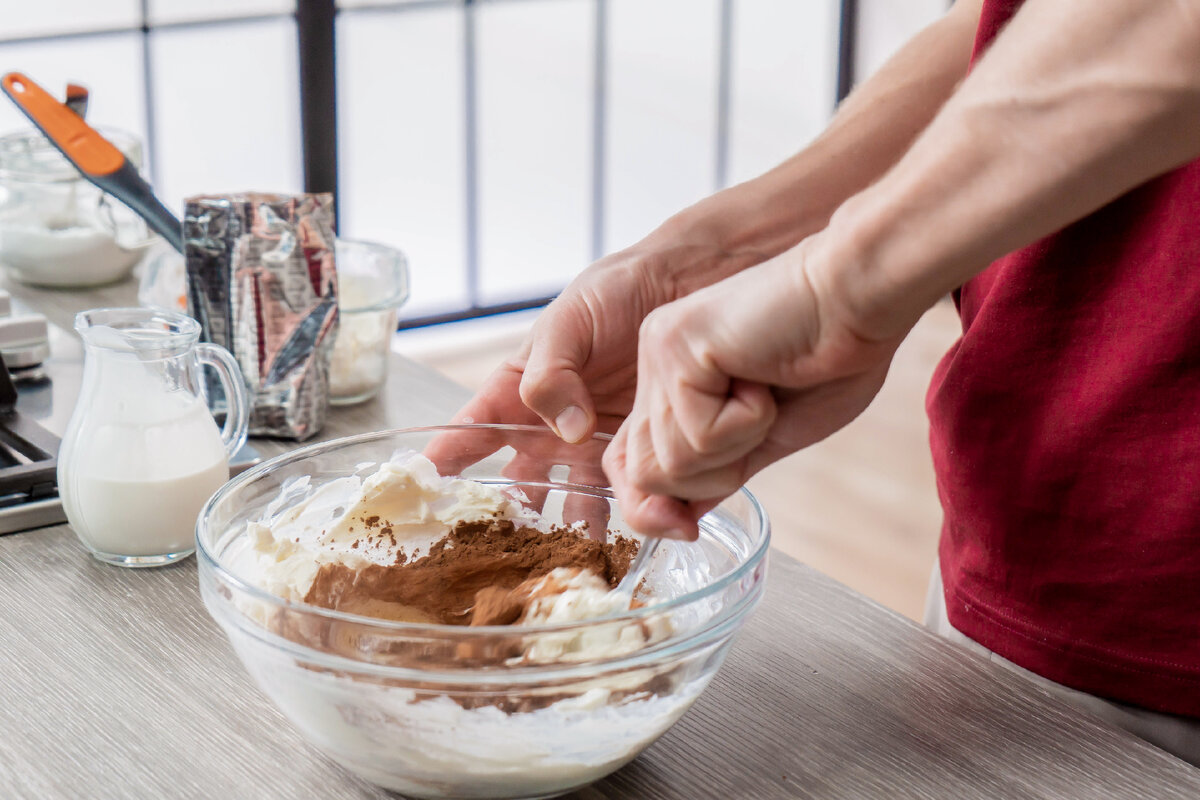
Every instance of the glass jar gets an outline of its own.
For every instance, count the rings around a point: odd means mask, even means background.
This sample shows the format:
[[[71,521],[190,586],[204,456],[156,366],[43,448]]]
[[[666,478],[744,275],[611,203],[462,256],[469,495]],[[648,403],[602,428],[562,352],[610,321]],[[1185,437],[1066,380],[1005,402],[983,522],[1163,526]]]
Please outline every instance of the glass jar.
[[[0,260],[19,281],[35,285],[82,288],[110,283],[126,278],[155,238],[134,212],[87,181],[43,135],[36,131],[20,131],[0,137]],[[104,136],[123,152],[132,165],[140,169],[143,161],[141,140],[127,132],[100,128]]]
[[[349,405],[366,401],[376,395],[385,382],[391,340],[396,329],[398,310],[409,297],[408,267],[404,254],[395,248],[366,241],[337,239],[335,261],[339,284],[339,324],[330,362],[330,402],[334,405]],[[160,245],[148,257],[142,271],[138,299],[142,306],[169,311],[187,311],[185,258],[167,245]]]
[[[337,239],[335,257],[338,279],[339,327],[333,350],[330,371],[330,402],[335,405],[347,405],[365,401],[376,395],[385,382],[391,340],[396,329],[398,309],[408,298],[409,288],[406,258],[399,250],[384,245],[363,241]]]

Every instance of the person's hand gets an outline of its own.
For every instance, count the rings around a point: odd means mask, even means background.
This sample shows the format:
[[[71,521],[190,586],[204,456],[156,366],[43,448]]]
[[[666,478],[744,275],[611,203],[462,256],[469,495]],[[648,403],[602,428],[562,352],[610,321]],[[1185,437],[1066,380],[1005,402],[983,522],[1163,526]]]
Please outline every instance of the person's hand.
[[[604,455],[604,468],[620,502],[626,522],[642,533],[689,540],[697,537],[699,519],[763,467],[838,430],[864,410],[881,387],[894,351],[912,323],[898,333],[870,331],[813,261],[811,239],[791,251],[650,313],[642,326],[639,347],[639,379],[634,407]]]
[[[443,474],[456,474],[502,447],[513,446],[516,452],[504,471],[507,478],[529,482],[545,481],[551,464],[572,464],[571,481],[585,485],[607,485],[597,457],[581,455],[585,448],[606,443],[590,441],[594,432],[613,433],[632,407],[637,378],[637,335],[646,314],[697,286],[716,280],[761,258],[752,253],[729,254],[714,245],[681,237],[657,236],[636,247],[608,256],[589,267],[541,314],[519,352],[496,369],[476,395],[453,416],[452,423],[494,423],[550,426],[562,439],[473,430],[448,432],[435,438],[425,450]],[[592,521],[594,530],[604,531],[599,517],[607,515],[607,503],[602,516],[593,509],[570,509],[570,517]],[[531,505],[537,507],[543,497],[530,487]]]
[[[622,253],[598,261],[585,271],[541,313],[520,349],[493,372],[475,396],[455,415],[453,422],[547,424],[567,442],[580,442],[597,430],[613,433],[632,405],[636,375],[636,340],[638,328],[648,312],[668,299],[665,288],[655,284],[653,266],[642,255]]]
[[[763,259],[755,253],[732,254],[700,238],[658,234],[632,248],[608,256],[587,267],[540,315],[519,351],[492,373],[477,394],[455,414],[453,422],[547,424],[567,442],[581,442],[597,431],[614,433],[632,406],[637,378],[637,339],[640,326],[650,311],[691,291]]]
[[[527,436],[505,472],[513,480],[544,480],[548,464],[561,463],[562,451],[570,451],[569,443],[586,442],[595,431],[613,433],[632,405],[636,376],[636,338],[639,325],[650,310],[668,300],[669,287],[655,277],[663,268],[654,255],[630,250],[604,258],[583,271],[561,295],[544,310],[518,352],[499,366],[470,400],[453,416],[451,423],[489,423],[551,426],[562,438]],[[455,474],[510,443],[513,437],[503,432],[489,433],[475,430],[442,434],[425,451],[443,474]],[[604,481],[603,473],[587,477],[597,485]]]

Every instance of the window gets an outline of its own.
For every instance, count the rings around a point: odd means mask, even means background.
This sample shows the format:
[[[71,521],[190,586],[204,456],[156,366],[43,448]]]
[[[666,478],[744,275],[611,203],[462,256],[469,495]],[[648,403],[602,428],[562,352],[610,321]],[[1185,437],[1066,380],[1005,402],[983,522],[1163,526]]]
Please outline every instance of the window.
[[[633,242],[675,211],[723,186],[751,177],[791,154],[822,129],[854,69],[872,68],[911,31],[945,8],[945,0],[341,0],[306,0],[299,18],[292,0],[56,0],[8,8],[0,41],[0,69],[23,71],[54,93],[73,80],[91,88],[90,122],[133,130],[147,142],[149,177],[168,206],[178,209],[189,194],[254,190],[296,192],[305,189],[305,153],[337,152],[336,163],[321,172],[337,177],[340,235],[392,243],[408,253],[414,292],[402,315],[405,327],[544,303],[595,257]],[[302,86],[298,20],[329,27],[337,75]],[[323,88],[337,105],[303,122],[301,91],[324,103]],[[26,125],[16,108],[0,104],[0,130]],[[333,65],[308,51],[308,65]],[[869,51],[853,48],[858,30]]]

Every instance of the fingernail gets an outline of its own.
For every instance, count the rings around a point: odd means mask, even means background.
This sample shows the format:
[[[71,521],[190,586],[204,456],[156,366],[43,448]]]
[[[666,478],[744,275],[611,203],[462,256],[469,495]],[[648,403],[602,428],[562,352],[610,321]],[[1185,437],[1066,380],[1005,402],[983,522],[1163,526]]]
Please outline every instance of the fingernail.
[[[585,413],[580,407],[572,405],[560,412],[555,419],[555,427],[560,437],[569,442],[575,443],[582,439],[587,431],[588,419]]]

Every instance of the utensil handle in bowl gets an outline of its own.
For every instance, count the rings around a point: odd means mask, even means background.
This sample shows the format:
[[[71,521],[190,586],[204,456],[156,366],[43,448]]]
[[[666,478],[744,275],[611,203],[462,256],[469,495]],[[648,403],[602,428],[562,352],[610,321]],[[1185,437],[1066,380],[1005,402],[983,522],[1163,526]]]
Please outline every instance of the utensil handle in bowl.
[[[249,417],[249,394],[238,363],[229,351],[222,347],[208,343],[196,344],[196,354],[198,362],[203,366],[209,366],[215,370],[226,394],[227,413],[221,435],[228,457],[232,457],[246,442]]]

